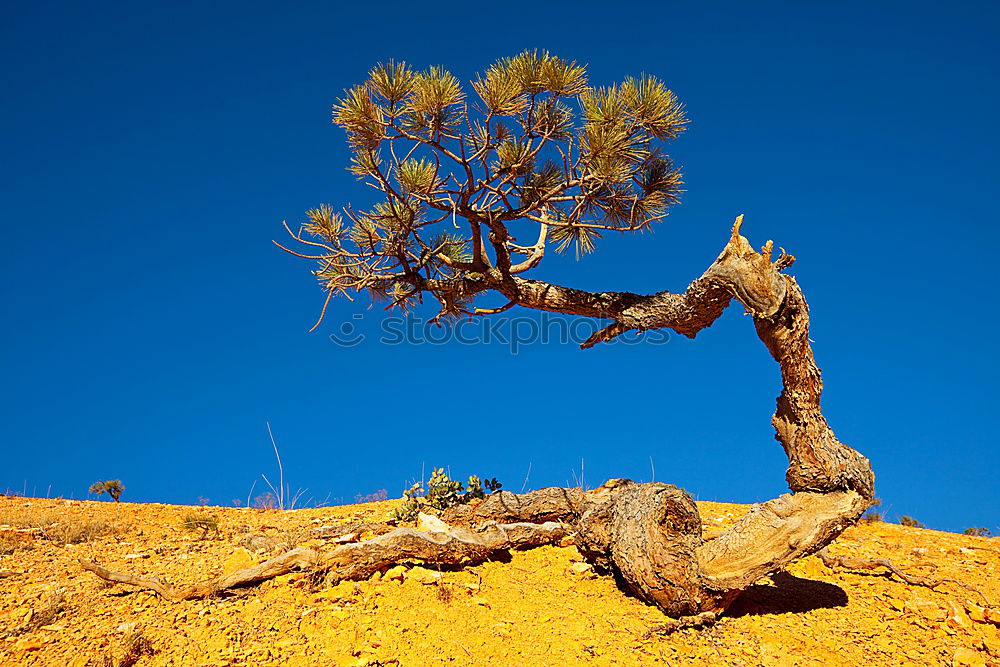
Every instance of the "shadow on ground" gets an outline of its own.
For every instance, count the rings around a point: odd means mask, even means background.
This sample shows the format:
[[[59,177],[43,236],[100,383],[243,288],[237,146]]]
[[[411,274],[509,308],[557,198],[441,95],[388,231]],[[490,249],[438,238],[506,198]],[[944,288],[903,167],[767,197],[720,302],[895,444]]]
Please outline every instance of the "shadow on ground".
[[[760,615],[807,612],[816,609],[840,607],[846,606],[848,602],[847,594],[839,586],[825,582],[799,578],[782,571],[771,576],[772,584],[757,584],[750,587],[741,594],[726,611],[725,616],[738,617],[749,615]]]

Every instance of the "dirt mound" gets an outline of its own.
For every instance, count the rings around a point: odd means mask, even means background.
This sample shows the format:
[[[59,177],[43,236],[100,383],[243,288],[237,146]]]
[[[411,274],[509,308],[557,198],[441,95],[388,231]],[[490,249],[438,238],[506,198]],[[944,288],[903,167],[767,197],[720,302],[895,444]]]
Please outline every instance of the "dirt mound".
[[[292,511],[0,498],[0,664],[7,665],[395,665],[470,664],[516,665],[709,664],[756,665],[905,664],[1000,665],[1000,540],[965,536],[881,523],[851,527],[828,550],[836,556],[890,559],[907,573],[956,579],[977,589],[979,594],[948,582],[932,590],[911,586],[876,572],[833,572],[812,556],[750,588],[714,627],[663,634],[656,630],[666,619],[660,611],[622,593],[612,578],[596,575],[572,544],[512,553],[509,562],[493,562],[460,571],[439,572],[419,566],[397,567],[363,581],[326,586],[321,577],[304,571],[203,601],[169,602],[148,591],[109,586],[79,566],[80,557],[112,569],[184,584],[255,564],[296,545],[324,547],[352,537],[338,526],[384,521],[394,502]],[[699,502],[706,536],[717,534],[746,510],[746,506]],[[187,521],[191,514],[208,521],[207,528]]]

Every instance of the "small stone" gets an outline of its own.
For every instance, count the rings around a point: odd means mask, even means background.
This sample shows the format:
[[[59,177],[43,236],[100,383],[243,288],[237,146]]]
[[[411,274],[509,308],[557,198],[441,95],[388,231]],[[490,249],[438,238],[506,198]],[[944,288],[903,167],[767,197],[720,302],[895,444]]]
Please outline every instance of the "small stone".
[[[242,569],[246,569],[254,566],[257,564],[250,552],[245,547],[238,547],[226,560],[223,564],[223,573],[226,574]]]
[[[401,582],[404,580],[407,571],[405,567],[397,565],[391,568],[385,573],[383,578],[387,580],[397,580]]]
[[[39,650],[45,646],[45,642],[39,639],[30,637],[24,637],[16,642],[14,646],[15,650],[25,652]]]
[[[962,647],[957,649],[953,657],[952,662],[952,667],[986,667],[986,660],[980,653],[968,648]]]
[[[978,623],[988,623],[986,609],[970,602],[966,602],[965,605],[971,620]]]
[[[337,537],[334,541],[340,544],[344,544],[356,542],[359,540],[359,534],[355,532],[351,532]]]
[[[406,577],[424,585],[432,585],[437,583],[441,577],[440,573],[421,567],[416,567],[407,572]]]
[[[450,526],[436,516],[423,513],[418,513],[417,530],[424,532],[447,532]]]
[[[345,585],[337,585],[322,591],[316,594],[316,598],[332,601],[338,601],[351,596],[354,592],[353,587]]]
[[[136,553],[130,553],[132,554],[127,554],[123,557],[128,560],[139,559],[146,559],[150,557],[149,554],[144,553],[140,554]]]
[[[943,621],[946,617],[946,611],[936,603],[919,597],[916,597],[904,604],[904,611],[917,614],[930,621]]]
[[[947,617],[945,623],[949,628],[968,630],[972,624],[970,618],[966,614],[962,607],[947,599],[945,603],[947,610]]]
[[[596,576],[593,569],[593,566],[585,562],[575,562],[570,565],[569,570],[574,574],[586,578],[593,578]]]
[[[575,540],[573,536],[565,536],[560,540],[559,545],[561,547],[569,547],[575,545]]]
[[[117,632],[125,633],[126,634],[130,634],[134,631],[137,626],[136,622],[128,622],[121,624],[116,628]]]
[[[51,632],[58,632],[64,629],[64,626],[56,624],[51,625],[46,625],[40,626],[40,630]]]

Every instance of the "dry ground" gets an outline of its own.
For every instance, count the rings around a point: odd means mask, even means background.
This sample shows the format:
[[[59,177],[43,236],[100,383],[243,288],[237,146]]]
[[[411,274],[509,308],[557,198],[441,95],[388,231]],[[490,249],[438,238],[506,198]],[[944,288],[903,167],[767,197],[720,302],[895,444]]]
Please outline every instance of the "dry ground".
[[[394,502],[292,511],[212,508],[0,497],[0,665],[91,665],[157,665],[614,665],[659,664],[799,665],[1000,664],[1000,541],[884,524],[866,524],[849,529],[830,549],[833,554],[890,559],[910,573],[955,578],[978,588],[985,597],[948,583],[932,591],[872,573],[831,572],[814,556],[753,587],[715,627],[663,636],[649,632],[665,620],[660,612],[622,593],[611,578],[597,576],[584,566],[574,545],[514,553],[508,563],[493,562],[464,571],[437,573],[418,566],[396,569],[367,581],[326,586],[308,573],[286,576],[234,594],[204,601],[168,602],[147,591],[109,586],[81,569],[76,559],[89,557],[110,568],[184,583],[248,565],[296,544],[323,545],[310,532],[323,525],[383,520]],[[717,533],[745,510],[744,506],[701,502],[706,534]],[[183,518],[192,512],[219,517],[219,537],[183,530]]]

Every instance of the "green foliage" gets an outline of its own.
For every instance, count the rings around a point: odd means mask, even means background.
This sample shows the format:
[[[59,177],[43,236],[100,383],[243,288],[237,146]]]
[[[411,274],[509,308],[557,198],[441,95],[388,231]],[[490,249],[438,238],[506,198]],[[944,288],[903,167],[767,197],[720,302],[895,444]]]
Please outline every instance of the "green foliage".
[[[982,527],[974,527],[965,529],[964,534],[968,536],[987,537],[991,537],[991,532],[988,528]]]
[[[114,479],[95,483],[90,486],[89,492],[98,495],[106,493],[116,502],[118,502],[125,488],[120,480]]]
[[[183,517],[182,526],[184,530],[189,532],[200,531],[202,540],[210,533],[217,537],[220,533],[218,517],[215,515],[208,514],[188,513]]]
[[[309,210],[294,238],[305,246],[298,256],[319,262],[314,274],[329,298],[336,294],[365,293],[375,300],[389,300],[389,307],[406,309],[430,292],[441,304],[442,316],[474,315],[473,298],[484,289],[470,289],[470,281],[480,280],[493,269],[518,273],[535,268],[548,245],[563,253],[572,246],[578,259],[595,250],[603,231],[634,232],[666,217],[669,208],[678,203],[683,185],[682,173],[662,151],[662,144],[679,136],[688,125],[684,110],[675,94],[654,76],[630,77],[614,85],[591,87],[585,66],[535,49],[496,61],[471,81],[471,99],[455,76],[439,66],[417,71],[404,62],[389,61],[372,67],[367,80],[345,91],[333,108],[333,122],[346,132],[352,155],[349,170],[380,195],[370,210],[343,209],[344,220],[328,203]],[[536,246],[518,246],[512,225],[545,225]],[[525,254],[538,247],[540,256],[516,270],[511,254]]]
[[[499,490],[503,485],[495,478],[489,478],[484,481],[477,476],[470,476],[464,489],[462,483],[452,479],[441,469],[434,468],[428,481],[426,491],[419,481],[404,492],[404,501],[391,512],[390,517],[395,520],[405,522],[414,521],[419,513],[427,509],[442,511],[453,506],[485,498],[488,494]]]
[[[900,525],[907,527],[920,528],[924,528],[925,526],[923,523],[911,517],[907,516],[903,516],[900,520]]]
[[[403,502],[390,513],[390,518],[398,521],[405,522],[415,521],[421,509],[421,500],[419,497],[423,490],[421,485],[418,481],[409,489],[404,491]]]

